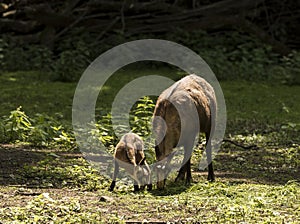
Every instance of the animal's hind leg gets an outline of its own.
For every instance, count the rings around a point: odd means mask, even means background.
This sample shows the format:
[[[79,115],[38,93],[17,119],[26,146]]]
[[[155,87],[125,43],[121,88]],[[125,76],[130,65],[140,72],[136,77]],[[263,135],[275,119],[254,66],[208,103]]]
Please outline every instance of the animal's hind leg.
[[[209,139],[209,133],[206,133],[206,151],[208,167],[208,181],[214,181],[215,179],[213,167],[212,160],[212,150],[211,141]]]
[[[113,191],[116,183],[116,179],[118,175],[119,171],[119,165],[115,159],[114,166],[114,170],[113,179],[111,184],[109,188],[109,191]]]
[[[191,165],[190,161],[192,153],[192,144],[188,144],[184,146],[184,157],[183,161],[186,161],[179,171],[179,172],[175,180],[175,181],[184,180],[185,176],[186,173],[186,183],[188,183],[188,184],[192,181],[191,172]]]
[[[190,184],[192,182],[191,169],[191,161],[190,160],[192,159],[189,159],[186,165],[187,166],[186,169],[187,176],[186,177],[186,184]]]

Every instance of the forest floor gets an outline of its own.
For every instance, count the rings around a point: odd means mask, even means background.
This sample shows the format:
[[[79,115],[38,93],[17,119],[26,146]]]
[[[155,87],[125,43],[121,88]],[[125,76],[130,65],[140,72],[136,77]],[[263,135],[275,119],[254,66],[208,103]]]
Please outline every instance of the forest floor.
[[[198,221],[222,223],[227,222],[237,222],[252,223],[256,222],[295,223],[300,222],[300,197],[299,146],[279,147],[260,147],[256,149],[248,150],[225,144],[214,160],[216,172],[216,180],[213,184],[206,181],[207,172],[199,172],[196,167],[197,161],[193,159],[193,183],[186,187],[184,183],[174,184],[174,174],[168,180],[166,190],[162,191],[157,190],[134,193],[133,186],[119,181],[114,192],[107,191],[110,180],[102,176],[90,167],[79,153],[45,149],[39,149],[15,145],[0,145],[1,174],[0,185],[0,219],[4,224],[12,221],[34,223],[48,223],[52,221],[56,223],[69,222],[73,223],[84,222],[148,222],[167,221],[176,222],[181,221],[194,222]],[[290,158],[291,153],[295,158]]]

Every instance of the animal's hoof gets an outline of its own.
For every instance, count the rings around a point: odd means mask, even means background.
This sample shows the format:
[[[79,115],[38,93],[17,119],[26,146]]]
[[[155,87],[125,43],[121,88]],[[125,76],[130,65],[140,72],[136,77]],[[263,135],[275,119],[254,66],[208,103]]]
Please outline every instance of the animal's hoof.
[[[161,181],[158,181],[156,185],[158,190],[163,190],[165,186],[165,180]]]
[[[215,181],[215,177],[213,176],[208,176],[207,180],[210,182],[214,182]]]
[[[108,191],[112,192],[113,191],[115,186],[113,185],[111,185],[108,189]]]
[[[150,185],[147,185],[147,190],[150,191],[152,190],[152,184],[148,184]]]
[[[187,178],[186,183],[187,186],[191,185],[192,181],[192,179],[188,179]]]
[[[179,173],[175,180],[175,182],[178,182],[184,180],[185,175],[183,173],[183,175],[180,173]]]
[[[113,191],[115,187],[116,183],[116,181],[112,181],[112,182],[108,190],[109,191]]]
[[[134,185],[134,192],[138,192],[140,190],[138,186],[136,185]]]

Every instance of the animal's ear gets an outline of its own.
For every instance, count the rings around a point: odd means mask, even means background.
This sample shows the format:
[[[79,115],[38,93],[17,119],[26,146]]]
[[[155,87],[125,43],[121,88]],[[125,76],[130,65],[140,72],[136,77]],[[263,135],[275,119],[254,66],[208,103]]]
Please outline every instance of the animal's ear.
[[[146,157],[144,157],[139,163],[138,165],[140,165],[144,164]]]

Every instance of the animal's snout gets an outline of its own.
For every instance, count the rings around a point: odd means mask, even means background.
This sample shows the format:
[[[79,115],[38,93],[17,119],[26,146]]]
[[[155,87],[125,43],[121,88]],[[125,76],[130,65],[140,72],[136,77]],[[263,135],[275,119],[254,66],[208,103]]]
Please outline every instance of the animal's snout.
[[[157,188],[161,190],[162,189],[164,189],[166,179],[169,172],[169,169],[167,165],[165,164],[160,164],[155,167],[157,175]]]
[[[165,185],[165,179],[161,181],[157,181],[157,189],[162,190],[164,189]]]
[[[139,165],[135,167],[135,174],[134,172],[135,177],[140,184],[144,186],[145,185],[150,184],[150,177],[151,173],[146,169],[147,168]]]

